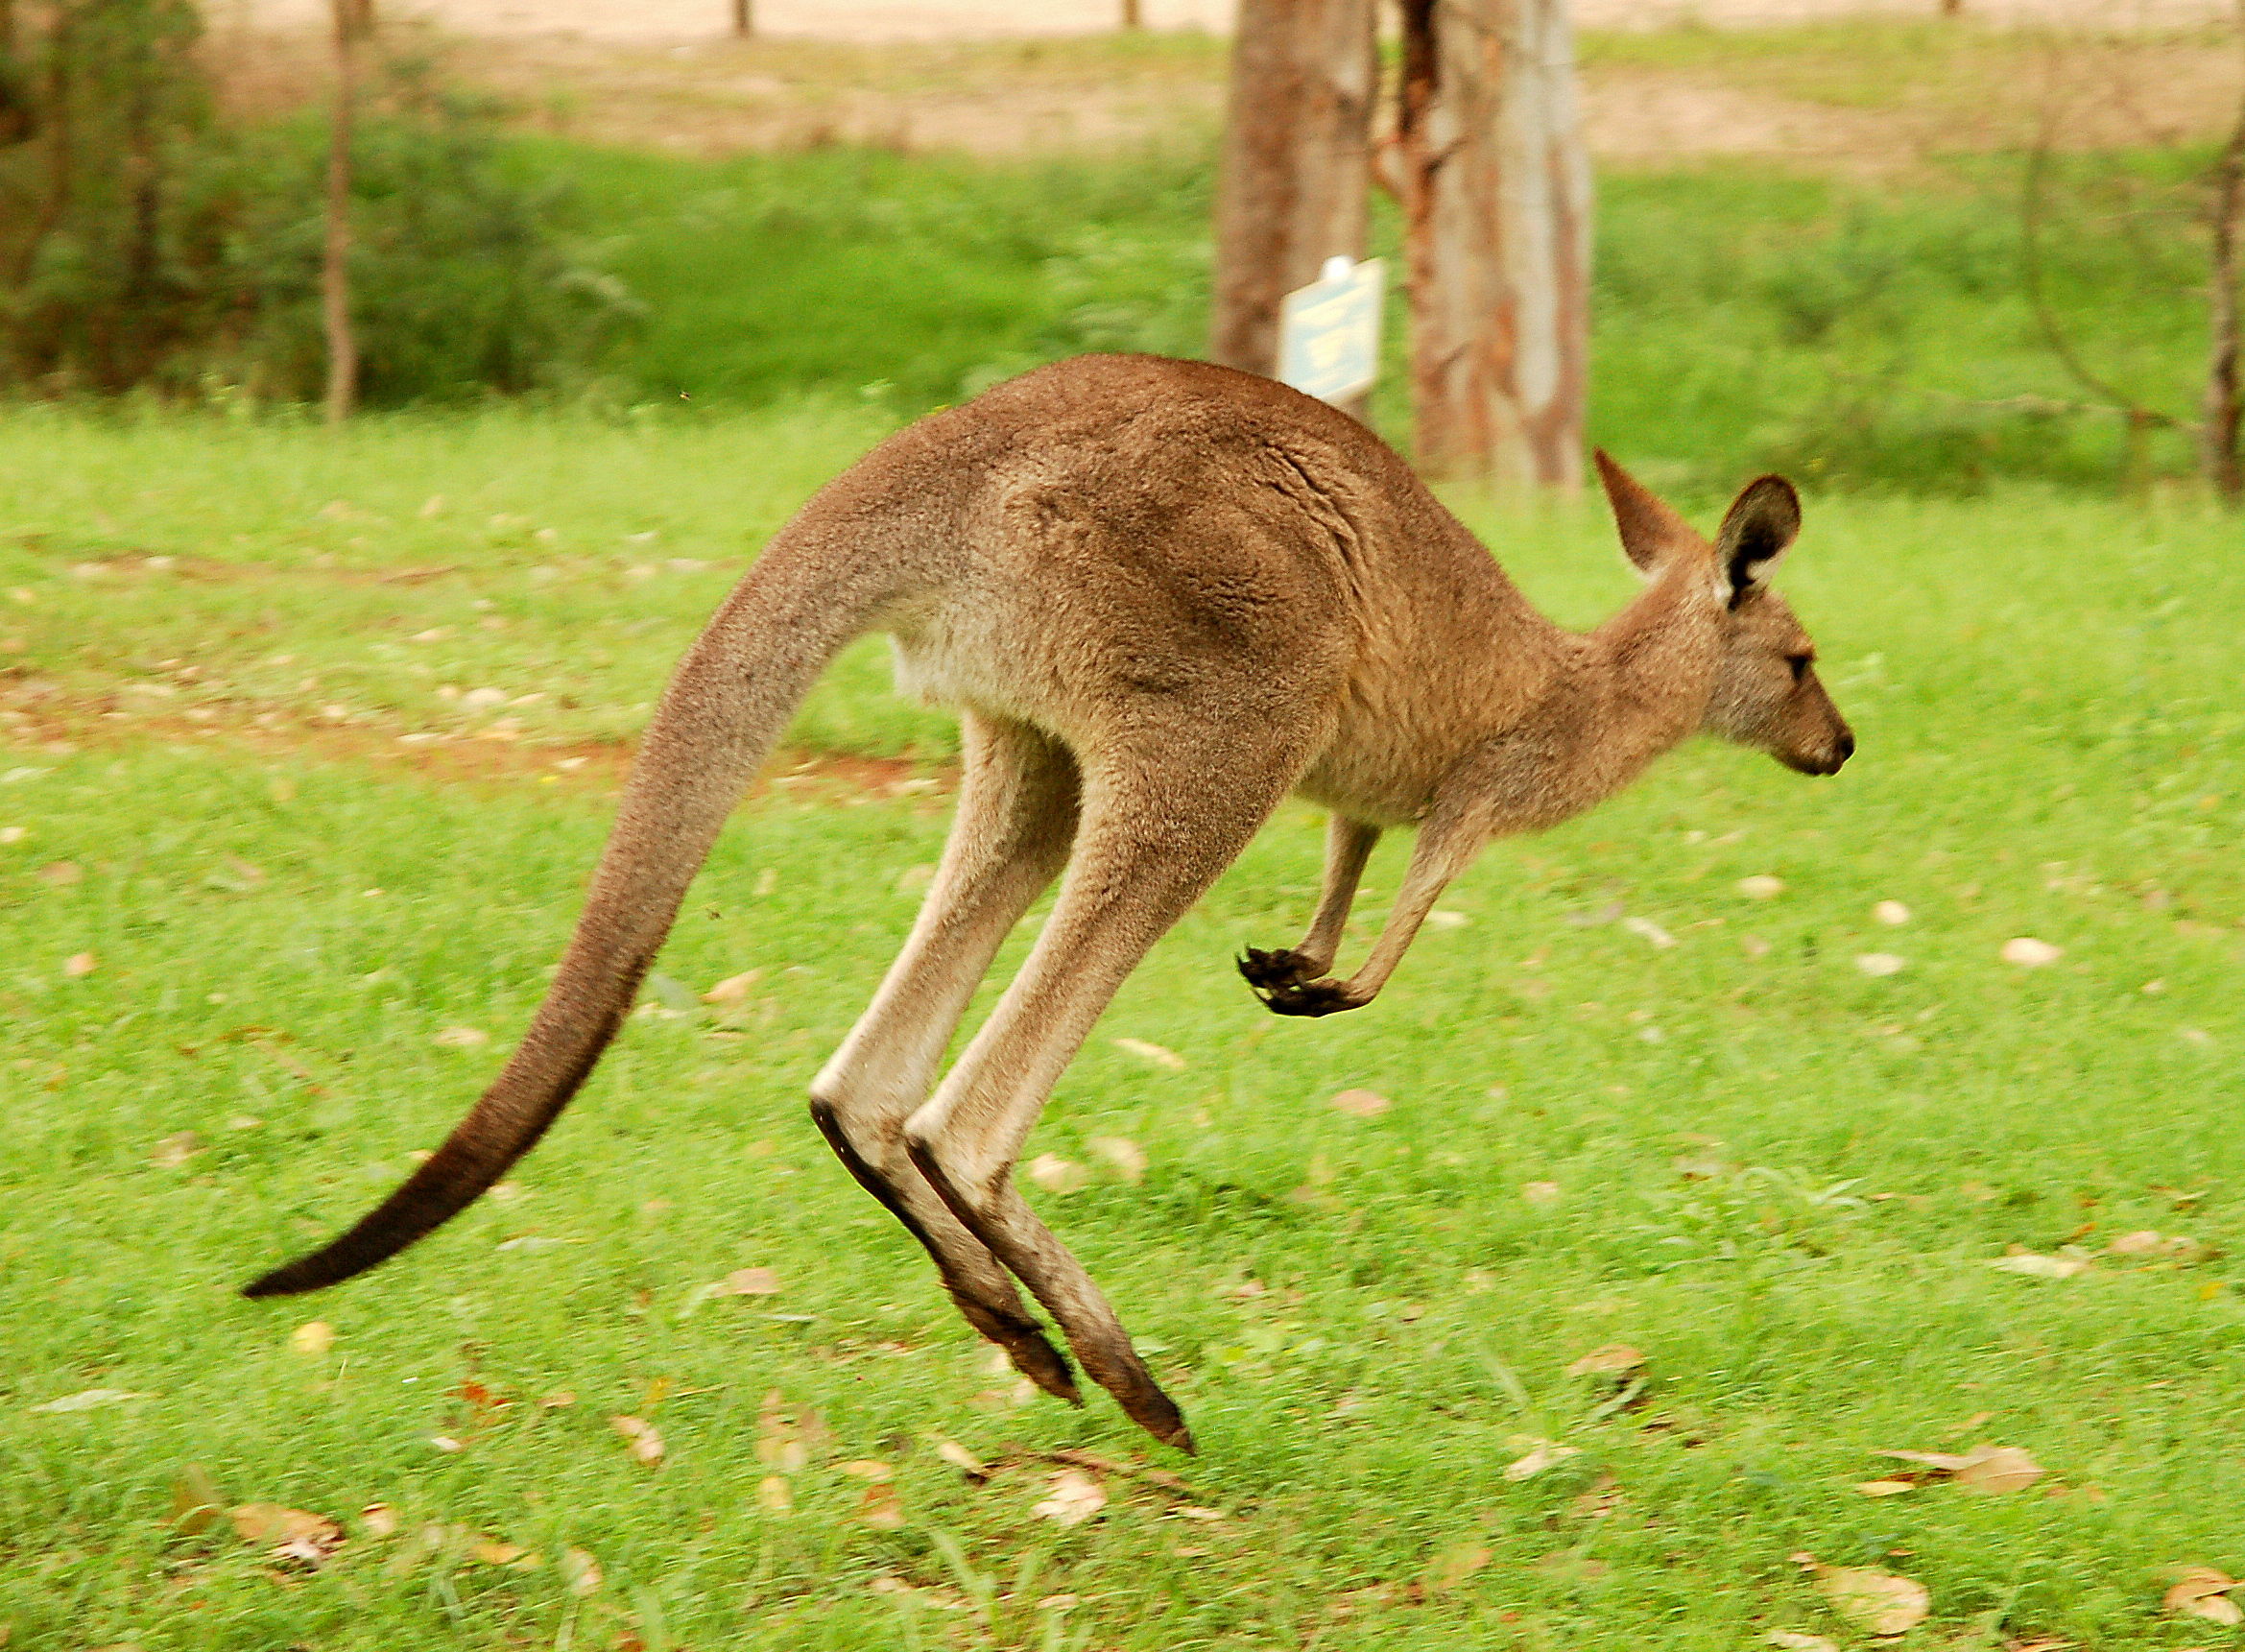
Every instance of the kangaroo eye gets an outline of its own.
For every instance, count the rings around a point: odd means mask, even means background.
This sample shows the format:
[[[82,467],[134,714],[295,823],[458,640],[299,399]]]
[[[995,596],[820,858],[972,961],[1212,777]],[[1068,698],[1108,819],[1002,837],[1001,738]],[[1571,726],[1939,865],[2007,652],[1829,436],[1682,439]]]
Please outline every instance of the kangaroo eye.
[[[1803,680],[1812,661],[1812,657],[1807,655],[1795,655],[1786,657],[1793,680],[1798,683]]]

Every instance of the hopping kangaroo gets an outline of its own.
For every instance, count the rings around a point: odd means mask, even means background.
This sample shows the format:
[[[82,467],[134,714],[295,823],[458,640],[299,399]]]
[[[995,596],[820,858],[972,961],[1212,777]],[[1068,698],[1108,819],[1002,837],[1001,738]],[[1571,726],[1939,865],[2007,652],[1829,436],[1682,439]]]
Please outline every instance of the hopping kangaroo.
[[[1156,1438],[1190,1449],[1190,1435],[1092,1279],[1019,1195],[1012,1170],[1049,1092],[1133,967],[1215,880],[1290,791],[1332,810],[1324,891],[1305,939],[1292,949],[1246,952],[1239,969],[1272,1012],[1314,1016],[1363,1006],[1378,994],[1442,890],[1493,836],[1548,827],[1608,798],[1686,736],[1705,731],[1757,749],[1808,775],[1837,772],[1854,740],[1815,676],[1811,640],[1766,579],[1799,527],[1795,491],[1776,476],[1747,486],[1710,543],[1602,454],[1598,460],[1625,553],[1648,583],[1627,609],[1587,635],[1547,622],[1392,450],[1351,418],[1274,382],[1224,368],[1148,357],[1084,357],[1036,371],[893,436],[819,493],[776,536],[685,656],[652,720],[560,971],[505,1069],[435,1154],[354,1229],[247,1287],[252,1297],[314,1290],[361,1273],[428,1233],[490,1187],[555,1120],[616,1032],[719,830],[811,685],[844,643],[871,630],[893,635],[900,687],[961,709],[966,747],[956,819],[917,923],[868,1009],[810,1088],[812,1113],[842,1162],[927,1248],[964,1316],[1047,1393],[1078,1401],[1072,1370],[1015,1290],[1026,1284],[1089,1375]],[[1419,828],[1402,889],[1364,966],[1345,979],[1330,975],[1358,877],[1383,828]],[[1056,875],[1061,893],[1024,965],[947,1074],[938,1069],[957,1023],[1004,939]]]

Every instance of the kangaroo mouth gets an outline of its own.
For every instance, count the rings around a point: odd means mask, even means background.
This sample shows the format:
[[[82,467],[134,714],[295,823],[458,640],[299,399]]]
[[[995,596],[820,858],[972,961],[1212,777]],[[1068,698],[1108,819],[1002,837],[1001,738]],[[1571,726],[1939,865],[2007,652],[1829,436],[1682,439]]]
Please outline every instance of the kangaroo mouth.
[[[1840,735],[1824,752],[1813,756],[1796,753],[1777,753],[1779,761],[1797,773],[1817,777],[1827,777],[1838,774],[1854,753],[1856,743],[1851,731]]]

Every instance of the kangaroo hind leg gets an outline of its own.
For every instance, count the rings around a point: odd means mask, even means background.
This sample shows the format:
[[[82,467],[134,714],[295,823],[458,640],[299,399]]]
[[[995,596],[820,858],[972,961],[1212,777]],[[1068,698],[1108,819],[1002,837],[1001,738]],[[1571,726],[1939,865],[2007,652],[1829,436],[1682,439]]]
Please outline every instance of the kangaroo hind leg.
[[[1019,1151],[1053,1087],[1131,970],[1243,848],[1295,778],[1306,745],[1262,728],[1253,745],[1218,734],[1210,722],[1201,742],[1173,736],[1158,751],[1109,752],[1087,769],[1083,820],[1058,901],[1028,961],[932,1098],[907,1121],[905,1137],[910,1156],[955,1213],[1024,1282],[1064,1330],[1082,1368],[1154,1437],[1190,1450],[1192,1439],[1176,1405],[1156,1382],[1096,1282],[1024,1201],[1012,1177]],[[1190,784],[1181,784],[1178,768],[1190,759]]]
[[[1078,780],[1073,756],[1036,729],[968,713],[964,718],[965,746],[961,793],[952,830],[913,930],[866,1012],[812,1084],[812,1113],[833,1149],[854,1177],[902,1223],[931,1255],[950,1295],[976,1331],[1005,1350],[1016,1368],[1048,1393],[1079,1402],[1070,1366],[1022,1303],[1013,1278],[930,1187],[902,1148],[903,1121],[927,1098],[957,1023],[1005,937],[1065,860],[1076,825]]]

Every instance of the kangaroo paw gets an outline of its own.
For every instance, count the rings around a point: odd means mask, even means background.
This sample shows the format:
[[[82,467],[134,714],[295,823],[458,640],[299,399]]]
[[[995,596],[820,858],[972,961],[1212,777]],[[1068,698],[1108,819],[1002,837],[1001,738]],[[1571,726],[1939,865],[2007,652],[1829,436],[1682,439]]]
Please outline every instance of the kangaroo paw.
[[[1157,1382],[1135,1353],[1128,1350],[1122,1357],[1085,1358],[1085,1370],[1111,1395],[1128,1417],[1158,1441],[1191,1454],[1197,1448],[1181,1410]]]
[[[1015,1369],[1047,1394],[1078,1406],[1084,1402],[1068,1358],[1055,1347],[1040,1325],[1023,1315],[994,1311],[990,1305],[954,1292],[952,1298],[978,1333],[1004,1350]]]
[[[1248,946],[1236,961],[1239,972],[1257,993],[1268,993],[1291,986],[1318,973],[1311,960],[1291,949],[1263,950]]]
[[[1299,1017],[1320,1017],[1359,1007],[1371,1000],[1352,994],[1344,982],[1330,978],[1291,983],[1261,994],[1264,1005],[1275,1014]]]

